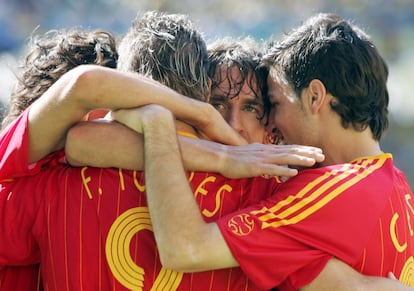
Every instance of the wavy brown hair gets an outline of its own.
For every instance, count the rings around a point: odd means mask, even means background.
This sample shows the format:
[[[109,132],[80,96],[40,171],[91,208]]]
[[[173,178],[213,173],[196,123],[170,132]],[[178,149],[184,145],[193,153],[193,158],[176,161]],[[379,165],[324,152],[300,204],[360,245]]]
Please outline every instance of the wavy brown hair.
[[[90,31],[76,28],[68,30],[51,30],[42,35],[33,36],[30,41],[30,49],[22,64],[20,65],[17,80],[11,94],[10,101],[9,110],[2,122],[2,129],[6,126],[18,116],[30,105],[36,100],[65,73],[79,65],[86,64],[93,64],[116,68],[118,55],[116,49],[116,42],[114,37],[110,32],[102,30],[96,30]]]
[[[209,64],[206,45],[201,33],[197,31],[193,23],[187,15],[179,14],[168,14],[161,12],[150,11],[137,16],[128,32],[121,41],[119,48],[119,57],[118,68],[123,71],[136,72],[152,78],[186,96],[200,100],[205,101],[210,91],[207,72]]]

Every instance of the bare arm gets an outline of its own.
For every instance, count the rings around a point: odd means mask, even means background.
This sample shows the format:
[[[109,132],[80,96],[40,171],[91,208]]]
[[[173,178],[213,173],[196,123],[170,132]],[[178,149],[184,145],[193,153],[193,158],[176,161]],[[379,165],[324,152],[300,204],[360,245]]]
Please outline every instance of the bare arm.
[[[256,176],[264,174],[272,176],[292,176],[298,172],[281,165],[291,165],[307,167],[312,166],[316,161],[320,162],[324,158],[320,150],[316,148],[303,146],[279,146],[256,144],[241,146],[229,146],[208,141],[179,136],[179,142],[183,155],[184,165],[187,170],[217,172],[231,178],[238,178]],[[134,113],[134,109],[128,110],[119,110],[117,116],[130,126],[134,131],[116,122],[106,120],[97,122],[81,122],[69,130],[65,148],[67,161],[74,166],[89,165],[99,167],[116,167],[135,170],[143,170],[143,140],[141,134],[137,134],[133,124],[139,117]]]
[[[181,271],[199,271],[236,266],[237,264],[220,233],[219,229],[215,223],[206,224],[203,220],[194,198],[186,177],[176,136],[173,116],[170,112],[158,106],[153,106],[142,109],[141,122],[142,128],[136,129],[144,133],[145,165],[145,174],[148,204],[150,209],[150,213],[161,261],[165,267]],[[169,177],[166,180],[160,177]],[[175,191],[170,191],[173,186]],[[173,213],[170,211],[174,208]]]
[[[212,139],[224,142],[238,144],[245,144],[244,140],[227,125],[220,115],[211,105],[188,98],[154,81],[137,74],[121,72],[113,69],[90,65],[84,65],[74,69],[64,75],[40,98],[32,106],[29,113],[29,162],[36,161],[53,151],[63,147],[67,130],[84,116],[92,109],[101,108],[113,109],[122,108],[129,108],[154,103],[158,103],[173,111],[179,118],[196,126]]]
[[[146,163],[145,168],[148,203],[155,236],[156,238],[161,260],[164,266],[181,271],[190,272],[237,266],[237,262],[232,255],[215,223],[206,223],[202,218],[186,179],[175,134],[172,116],[156,107],[154,111],[144,112],[142,116],[142,128],[145,138],[145,155]],[[300,289],[308,291],[319,290],[412,290],[396,281],[385,278],[363,276],[345,264],[335,259],[331,259],[317,278],[310,284]],[[168,177],[168,179],[160,179],[160,177]],[[161,126],[156,125],[155,119]]]
[[[100,121],[91,121],[81,122],[70,129],[67,135],[65,147],[65,154],[67,162],[73,166],[83,166],[87,165],[102,168],[113,167],[134,170],[143,170],[143,140],[142,135],[137,133],[117,122],[106,120]]]

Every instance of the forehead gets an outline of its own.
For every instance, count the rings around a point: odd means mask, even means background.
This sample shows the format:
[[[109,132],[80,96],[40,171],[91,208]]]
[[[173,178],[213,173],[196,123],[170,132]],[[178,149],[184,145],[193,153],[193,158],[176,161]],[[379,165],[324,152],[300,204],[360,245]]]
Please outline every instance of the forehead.
[[[237,66],[233,66],[229,67],[225,65],[217,66],[216,72],[213,78],[214,82],[218,85],[212,88],[212,92],[219,93],[220,91],[227,95],[232,95],[247,94],[256,95],[256,94],[260,97],[262,97],[261,91],[259,90],[256,78],[252,71],[243,71]]]

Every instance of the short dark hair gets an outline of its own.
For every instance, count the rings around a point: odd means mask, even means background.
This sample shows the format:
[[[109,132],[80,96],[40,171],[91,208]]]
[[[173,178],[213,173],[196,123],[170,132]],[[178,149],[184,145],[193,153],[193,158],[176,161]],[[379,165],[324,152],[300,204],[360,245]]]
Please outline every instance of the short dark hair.
[[[386,84],[388,75],[388,68],[386,63],[379,53],[367,34],[355,25],[334,14],[326,13],[320,13],[310,18],[302,25],[294,30],[272,46],[263,59],[263,63],[279,72],[291,85],[298,96],[309,84],[311,80],[318,79],[323,82],[328,92],[335,97],[335,101],[331,102],[332,109],[340,115],[342,124],[346,129],[350,124],[356,130],[361,131],[369,127],[373,134],[374,139],[379,140],[384,132],[388,127],[388,110],[389,96]]]

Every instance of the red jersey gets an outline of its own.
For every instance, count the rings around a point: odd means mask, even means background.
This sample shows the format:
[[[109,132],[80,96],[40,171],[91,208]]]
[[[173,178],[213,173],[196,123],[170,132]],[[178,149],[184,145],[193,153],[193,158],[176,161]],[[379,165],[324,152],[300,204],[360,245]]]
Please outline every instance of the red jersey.
[[[40,270],[38,265],[18,266],[8,266],[2,269],[0,273],[0,291],[21,291],[25,290],[32,291],[38,291],[43,290],[41,282]]]
[[[0,181],[6,179],[23,176],[32,175],[38,173],[42,167],[46,167],[58,160],[63,159],[64,155],[64,151],[59,151],[38,162],[30,164],[28,162],[28,145],[29,141],[28,136],[28,117],[29,107],[17,118],[4,129],[0,133]]]
[[[412,272],[414,265],[414,234],[413,230],[414,216],[414,206],[413,195],[404,176],[394,165],[391,154],[384,154],[379,156],[362,158],[351,163],[301,171],[299,175],[280,185],[276,195],[260,203],[229,215],[219,220],[218,224],[233,254],[246,274],[264,290],[278,285],[281,290],[294,290],[311,282],[320,272],[331,257],[336,257],[345,262],[361,273],[370,275],[385,276],[391,271],[405,284],[414,287],[414,278]]]
[[[116,169],[101,169],[89,167],[74,168],[64,165],[58,165],[52,168],[41,170],[38,175],[3,181],[0,185],[0,210],[1,216],[0,231],[2,239],[0,245],[0,265],[25,265],[41,262],[44,290],[239,290],[260,290],[246,276],[240,268],[236,268],[189,274],[178,273],[162,267],[158,255],[150,221],[146,200],[143,173]],[[190,173],[189,178],[202,213],[206,221],[216,220],[222,216],[245,207],[269,196],[278,186],[275,179],[266,180],[262,178],[229,180],[217,174],[205,173]]]
[[[64,151],[59,151],[38,162],[31,164],[28,163],[28,115],[29,109],[26,109],[20,116],[0,132],[0,181],[15,177],[31,175],[38,173],[42,167],[52,166],[58,160],[63,159]],[[37,290],[42,290],[39,266],[39,264],[27,266],[16,266],[12,267],[6,266],[0,269],[0,291],[13,291],[17,290],[22,291],[26,290],[30,291]]]

